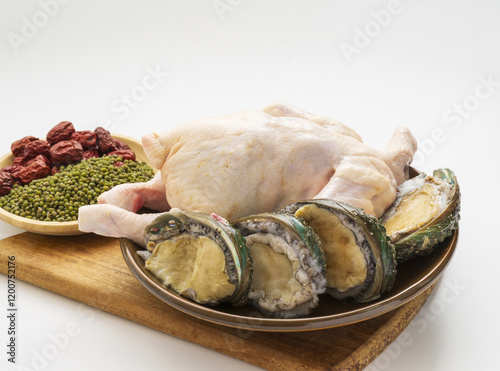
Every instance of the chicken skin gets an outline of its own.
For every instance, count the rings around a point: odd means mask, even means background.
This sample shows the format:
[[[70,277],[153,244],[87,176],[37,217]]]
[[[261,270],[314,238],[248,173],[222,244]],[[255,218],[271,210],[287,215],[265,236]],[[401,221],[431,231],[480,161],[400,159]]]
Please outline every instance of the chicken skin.
[[[160,171],[152,181],[142,184],[127,184],[116,187],[100,196],[99,202],[112,204],[133,212],[144,206],[160,211],[166,211],[172,207],[209,214],[214,213],[222,216],[231,221],[240,217],[262,212],[278,211],[290,203],[311,198],[329,198],[348,203],[364,209],[366,213],[379,217],[395,199],[397,186],[408,178],[408,170],[417,146],[416,141],[407,128],[398,126],[384,151],[376,150],[364,144],[356,132],[337,121],[312,114],[280,103],[268,106],[262,111],[246,111],[239,113],[187,122],[168,131],[144,135],[142,140],[145,151],[153,166]]]

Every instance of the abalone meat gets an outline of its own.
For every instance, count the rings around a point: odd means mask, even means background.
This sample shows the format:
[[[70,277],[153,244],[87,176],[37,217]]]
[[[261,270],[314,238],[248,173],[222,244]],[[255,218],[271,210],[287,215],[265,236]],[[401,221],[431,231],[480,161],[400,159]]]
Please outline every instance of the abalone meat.
[[[215,305],[224,302],[228,302],[236,306],[245,305],[251,282],[251,262],[245,242],[238,231],[220,217],[191,212],[184,212],[178,209],[173,209],[161,215],[146,227],[144,241],[147,248],[151,253],[146,258],[145,267],[157,277],[169,288],[181,295],[201,304]]]
[[[455,174],[449,169],[444,168],[435,170],[432,177],[422,173],[406,181],[398,187],[396,200],[390,208],[383,214],[381,221],[385,227],[396,250],[396,255],[398,262],[405,262],[418,255],[425,255],[431,253],[436,247],[441,242],[457,228],[460,217],[460,191]]]
[[[349,302],[370,302],[379,298],[391,289],[395,279],[396,271],[396,265],[394,248],[388,239],[384,229],[375,217],[366,214],[362,209],[353,207],[347,204],[328,199],[314,199],[295,203],[285,208],[284,212],[290,213],[303,219],[305,223],[312,227],[321,240],[326,260],[327,293],[338,300]]]
[[[326,282],[324,257],[321,247],[321,242],[313,230],[296,217],[292,215],[273,213],[264,213],[245,217],[237,220],[232,224],[239,230],[245,238],[252,257],[253,267],[253,280],[249,295],[249,303],[253,305],[266,315],[279,318],[291,318],[300,317],[310,314],[313,309],[318,306],[319,299],[318,295],[325,291]]]

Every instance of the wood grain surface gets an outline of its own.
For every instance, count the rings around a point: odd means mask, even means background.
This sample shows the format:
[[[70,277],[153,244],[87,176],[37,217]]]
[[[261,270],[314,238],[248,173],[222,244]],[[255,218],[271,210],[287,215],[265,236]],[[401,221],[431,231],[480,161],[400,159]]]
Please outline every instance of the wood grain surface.
[[[150,294],[131,274],[122,257],[118,239],[107,238],[91,234],[76,236],[49,236],[26,232],[0,241],[0,265],[2,273],[6,273],[8,256],[14,255],[16,259],[16,278],[33,284],[56,293],[171,335],[203,346],[269,370],[361,370],[377,357],[404,330],[421,308],[432,291],[432,287],[406,305],[384,315],[358,323],[330,329],[288,333],[281,333],[241,330],[209,323],[190,316],[171,307]]]

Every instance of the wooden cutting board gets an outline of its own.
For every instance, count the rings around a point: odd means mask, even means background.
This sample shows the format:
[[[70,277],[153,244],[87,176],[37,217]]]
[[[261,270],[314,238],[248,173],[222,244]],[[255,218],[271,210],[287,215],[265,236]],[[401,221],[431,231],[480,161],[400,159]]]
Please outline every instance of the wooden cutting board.
[[[107,238],[91,234],[59,237],[42,235],[26,232],[0,241],[0,262],[6,262],[8,256],[15,255],[16,267],[16,278],[62,295],[163,332],[239,359],[269,370],[361,370],[377,357],[404,330],[421,308],[432,291],[432,287],[406,305],[384,315],[355,324],[323,330],[287,333],[260,332],[235,329],[206,322],[190,316],[171,307],[150,294],[133,276],[122,257],[118,239]],[[2,273],[6,274],[7,264],[0,264]]]

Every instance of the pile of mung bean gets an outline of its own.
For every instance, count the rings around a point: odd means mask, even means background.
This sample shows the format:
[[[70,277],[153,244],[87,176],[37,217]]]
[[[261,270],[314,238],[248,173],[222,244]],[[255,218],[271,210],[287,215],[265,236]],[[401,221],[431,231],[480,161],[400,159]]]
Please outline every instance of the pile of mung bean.
[[[83,160],[79,163],[62,166],[59,173],[40,179],[34,180],[25,186],[15,185],[7,195],[0,197],[0,207],[6,211],[25,218],[43,221],[53,221],[57,222],[74,221],[78,220],[78,208],[81,206],[95,204],[99,195],[117,185],[127,183],[146,182],[154,176],[154,170],[145,163],[127,160],[119,156],[107,156]]]

